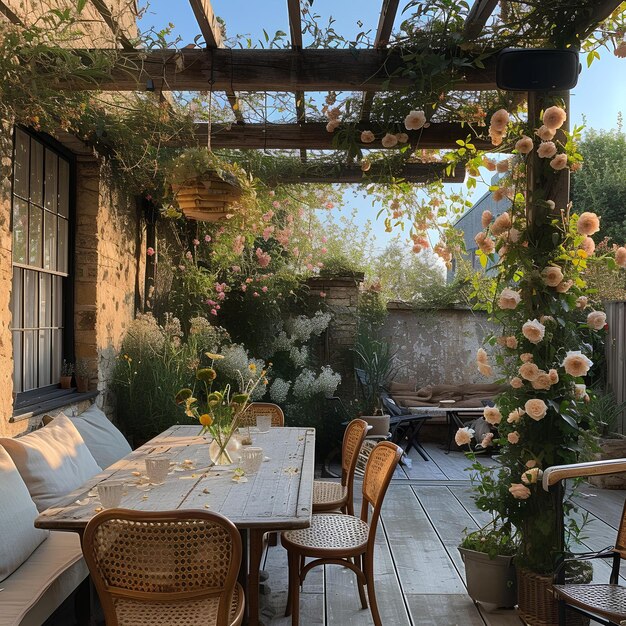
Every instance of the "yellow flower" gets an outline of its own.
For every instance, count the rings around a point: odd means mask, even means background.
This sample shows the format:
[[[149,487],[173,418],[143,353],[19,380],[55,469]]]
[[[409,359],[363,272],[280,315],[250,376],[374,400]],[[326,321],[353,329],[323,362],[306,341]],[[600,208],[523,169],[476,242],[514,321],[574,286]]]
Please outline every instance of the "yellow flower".
[[[206,352],[205,355],[209,358],[213,360],[220,360],[225,358],[223,355],[211,353],[212,352]]]
[[[199,418],[199,421],[202,426],[207,427],[211,426],[213,422],[213,419],[211,415],[204,413],[206,414],[202,414]]]
[[[250,363],[249,366],[248,365],[250,371],[254,373],[255,371],[256,373],[257,368],[256,364],[252,363]]]
[[[585,259],[589,256],[588,255],[586,251],[582,249],[578,249],[577,252],[578,256],[583,259]]]

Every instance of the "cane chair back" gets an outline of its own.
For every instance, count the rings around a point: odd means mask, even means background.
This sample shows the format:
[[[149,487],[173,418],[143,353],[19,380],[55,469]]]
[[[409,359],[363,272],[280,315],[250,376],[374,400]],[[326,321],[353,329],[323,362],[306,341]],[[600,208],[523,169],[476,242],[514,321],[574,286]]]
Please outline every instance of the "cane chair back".
[[[616,540],[614,551],[618,553],[622,559],[626,559],[626,502],[625,502],[620,523]]]
[[[374,532],[369,534],[375,534],[375,529],[380,513],[384,497],[392,477],[403,453],[402,448],[390,442],[385,441],[377,444],[370,453],[365,470],[362,492],[363,493],[361,513],[361,519],[367,523],[369,516],[369,507],[372,506],[372,512],[370,526]]]
[[[239,419],[238,425],[241,427],[252,427],[256,426],[256,417],[262,415],[267,415],[271,416],[272,423],[272,427],[284,427],[285,418],[282,410],[277,404],[262,402],[252,402],[246,409]]]
[[[365,439],[368,430],[368,426],[367,422],[361,419],[353,419],[347,426],[344,434],[342,446],[342,469],[341,484],[348,487],[350,494],[352,498],[352,487],[356,465],[361,447]]]
[[[154,626],[188,626],[192,624],[223,626],[240,623],[243,613],[243,593],[237,582],[242,553],[240,534],[234,524],[219,514],[202,511],[184,511],[150,512],[110,509],[95,516],[87,525],[83,540],[83,553],[102,604],[107,626],[139,625]]]

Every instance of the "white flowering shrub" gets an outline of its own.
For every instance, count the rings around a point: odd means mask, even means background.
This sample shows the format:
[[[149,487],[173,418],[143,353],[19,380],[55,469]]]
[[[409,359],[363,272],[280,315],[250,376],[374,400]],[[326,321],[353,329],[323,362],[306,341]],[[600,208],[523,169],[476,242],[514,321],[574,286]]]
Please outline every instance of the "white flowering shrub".
[[[298,376],[294,382],[293,387],[293,393],[295,398],[299,401],[309,400],[315,396],[321,396],[325,398],[332,397],[335,393],[337,388],[341,381],[341,376],[333,371],[329,366],[323,366],[320,373],[317,375],[311,369],[304,369]]]
[[[212,325],[205,317],[195,317],[190,320],[190,328],[189,335],[191,340],[193,340],[201,351],[207,351],[216,353],[221,351],[222,346],[230,343],[230,337],[227,331],[222,327]]]
[[[139,313],[136,318],[130,324],[123,342],[122,350],[127,353],[147,356],[151,353],[160,353],[164,347],[165,341],[165,334],[155,318],[150,314],[145,314]]]
[[[303,346],[300,348],[294,347],[290,348],[289,355],[290,359],[295,367],[300,368],[304,367],[308,363],[309,357],[309,351],[307,346]]]
[[[330,313],[325,313],[321,311],[317,311],[313,317],[299,316],[288,321],[286,325],[292,342],[306,342],[313,336],[319,336],[328,326],[332,317]]]
[[[291,387],[291,382],[284,380],[280,378],[276,378],[271,385],[269,391],[270,397],[272,401],[278,404],[283,404],[286,400]]]

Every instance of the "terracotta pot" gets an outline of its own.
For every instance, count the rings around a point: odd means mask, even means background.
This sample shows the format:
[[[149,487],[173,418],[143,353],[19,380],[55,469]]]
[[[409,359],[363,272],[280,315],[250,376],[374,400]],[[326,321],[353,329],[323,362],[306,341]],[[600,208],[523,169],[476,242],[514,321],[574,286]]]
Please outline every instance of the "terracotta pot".
[[[60,387],[63,389],[71,389],[72,387],[72,376],[61,376],[60,379]]]
[[[498,555],[491,559],[488,554],[460,547],[459,551],[464,561],[468,594],[474,602],[480,602],[488,612],[497,608],[513,608],[517,603],[517,589],[516,572],[512,556]]]

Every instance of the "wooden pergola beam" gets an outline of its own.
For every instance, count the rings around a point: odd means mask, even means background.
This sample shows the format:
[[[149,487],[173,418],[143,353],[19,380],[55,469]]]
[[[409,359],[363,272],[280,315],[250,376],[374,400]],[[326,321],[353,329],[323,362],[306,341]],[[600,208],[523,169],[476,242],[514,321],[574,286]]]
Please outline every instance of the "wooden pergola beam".
[[[6,2],[0,1],[0,14],[5,16],[12,24],[20,25],[22,22],[18,16]]]
[[[301,49],[303,45],[300,6],[300,0],[287,0],[288,11],[291,40],[291,45],[293,49]]]
[[[114,35],[125,50],[134,50],[135,48],[123,29],[113,15],[105,0],[91,0],[92,3]]]
[[[477,38],[481,33],[489,18],[492,14],[498,4],[498,0],[475,0],[465,21],[463,32],[464,37],[469,40]]]
[[[241,149],[275,149],[296,150],[300,149],[319,150],[337,150],[333,143],[333,133],[327,132],[323,122],[310,122],[303,124],[257,124],[235,125],[211,124],[211,144],[214,148]],[[468,126],[457,123],[438,123],[417,131],[407,131],[411,145],[420,149],[457,149],[457,139],[474,134]],[[195,140],[200,145],[206,145],[208,125],[204,123],[196,124]],[[362,127],[373,131],[380,139],[386,130],[375,124],[367,124]],[[473,142],[476,147],[486,149],[492,146],[489,140],[474,138]],[[379,140],[371,144],[361,144],[362,149],[383,149]],[[187,145],[186,140],[181,140],[180,145]]]
[[[199,27],[204,39],[207,48],[219,48],[223,46],[223,41],[221,27],[215,16],[213,9],[209,0],[189,0],[190,4]]]
[[[377,49],[385,48],[388,44],[399,5],[399,0],[383,0],[380,16],[374,43],[374,47]],[[373,92],[365,92],[363,96],[360,118],[361,121],[367,121],[370,117],[374,96]]]
[[[215,15],[211,5],[210,0],[189,0],[195,17],[205,41],[206,48],[213,50],[223,47],[222,29]],[[244,124],[244,119],[241,110],[238,97],[233,89],[229,87],[224,89],[227,98],[238,124]]]
[[[368,91],[397,90],[411,86],[408,78],[395,78],[389,82],[389,74],[404,65],[400,55],[390,55],[384,50],[303,49],[299,51],[284,49],[217,49],[213,50],[185,49],[184,50],[116,51],[116,63],[109,76],[95,81],[70,80],[59,84],[60,88],[113,91],[143,91],[148,80],[164,79],[165,89],[187,91],[207,90],[213,64],[214,91]],[[485,60],[485,69],[466,68],[460,69],[457,89],[472,91],[495,89],[495,57]]]
[[[281,175],[279,182],[283,184],[296,183],[344,183],[349,184],[374,182],[382,172],[378,172],[373,165],[369,172],[364,173],[358,165],[342,165],[334,168],[330,167],[325,171],[306,173],[299,175]],[[453,175],[446,175],[445,171],[448,164],[438,163],[406,163],[396,176],[412,183],[426,183],[441,179],[445,183],[463,182],[465,173],[463,169],[457,167]],[[384,173],[387,180],[389,173]]]

